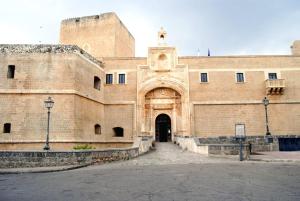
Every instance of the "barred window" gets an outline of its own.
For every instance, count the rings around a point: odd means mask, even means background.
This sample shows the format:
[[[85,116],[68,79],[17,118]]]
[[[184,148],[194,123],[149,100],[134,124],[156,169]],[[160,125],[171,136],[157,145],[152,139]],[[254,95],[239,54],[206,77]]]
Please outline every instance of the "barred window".
[[[119,82],[117,83],[121,84],[125,84],[125,74],[123,73],[121,74],[119,74]]]
[[[274,80],[277,79],[277,73],[268,73],[268,77],[270,80]]]
[[[113,74],[106,74],[106,84],[113,84]]]
[[[208,77],[207,73],[200,73],[200,81],[203,82],[208,82]]]
[[[236,81],[239,82],[244,82],[244,73],[236,73]]]

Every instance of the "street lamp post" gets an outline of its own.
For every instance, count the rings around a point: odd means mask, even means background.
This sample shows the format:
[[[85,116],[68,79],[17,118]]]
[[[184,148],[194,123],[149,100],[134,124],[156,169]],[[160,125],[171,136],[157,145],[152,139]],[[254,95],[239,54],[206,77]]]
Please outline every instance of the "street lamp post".
[[[262,101],[264,105],[265,109],[266,126],[266,139],[268,143],[272,143],[273,141],[273,137],[272,139],[271,134],[269,130],[269,125],[268,116],[268,112],[267,108],[268,110],[267,106],[269,105],[269,101],[266,96],[265,98],[264,96],[264,99]]]
[[[49,133],[50,117],[50,110],[53,106],[54,105],[54,101],[50,98],[52,97],[48,97],[48,99],[44,101],[45,106],[48,110],[48,114],[47,129],[47,134],[46,141],[45,145],[44,150],[50,150],[49,141]]]
[[[270,132],[269,130],[268,115],[267,106],[269,105],[269,101],[266,96],[265,98],[264,96],[264,99],[262,101],[265,107],[265,111],[266,125],[266,134],[267,136],[272,134]]]

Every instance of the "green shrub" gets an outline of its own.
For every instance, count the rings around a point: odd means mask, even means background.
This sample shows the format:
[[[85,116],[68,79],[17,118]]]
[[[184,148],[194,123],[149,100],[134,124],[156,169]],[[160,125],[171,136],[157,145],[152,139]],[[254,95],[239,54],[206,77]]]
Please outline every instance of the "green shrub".
[[[80,144],[73,146],[73,149],[76,150],[87,150],[94,149],[96,148],[92,146],[87,144],[81,145]]]

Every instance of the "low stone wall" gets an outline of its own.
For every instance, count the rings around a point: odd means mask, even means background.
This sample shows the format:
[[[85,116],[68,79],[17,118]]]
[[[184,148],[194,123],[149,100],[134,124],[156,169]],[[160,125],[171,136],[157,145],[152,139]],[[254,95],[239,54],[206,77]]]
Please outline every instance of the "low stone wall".
[[[98,150],[76,151],[66,151],[62,152],[54,151],[0,151],[0,168],[8,168],[31,167],[38,167],[55,166],[78,165],[86,165],[96,163],[107,162],[121,160],[127,160],[131,158],[137,157],[139,154],[139,147],[134,147],[136,148],[116,149]]]
[[[265,136],[247,136],[246,141],[246,143],[251,143],[251,151],[254,152],[274,151],[279,151],[279,143],[278,139],[281,138],[300,138],[300,136],[298,135],[272,135],[273,141],[273,143],[267,143],[265,139]],[[198,142],[196,143],[199,144],[236,144],[236,142],[234,136],[228,136],[230,137],[224,136],[219,136],[221,137],[207,138],[196,138]]]
[[[51,141],[50,145],[51,149],[51,150],[62,151],[70,151],[74,150],[73,148],[78,145],[89,145],[93,147],[97,150],[112,149],[127,148],[131,148],[134,142],[130,141],[126,141],[120,142],[121,141],[100,142],[84,142],[86,141],[78,142],[57,142]],[[37,151],[42,150],[45,145],[45,144],[44,140],[43,142],[0,142],[0,151],[3,150],[8,151],[6,150],[19,151],[26,151],[24,150],[33,151]]]
[[[240,145],[238,144],[212,144],[210,145],[206,145],[208,148],[208,153],[211,155],[239,155],[240,149]],[[243,158],[248,159],[250,153],[249,149],[249,145],[245,144],[244,143],[242,149],[243,157]]]
[[[151,136],[140,136],[136,138],[134,142],[133,147],[138,147],[139,149],[139,155],[143,154],[151,150],[153,147],[154,138]]]
[[[236,140],[234,136],[223,136],[210,138],[189,137],[175,136],[174,139],[175,143],[179,145],[182,148],[194,152],[209,155],[235,155],[239,154],[239,145]],[[272,135],[273,142],[271,143],[266,142],[265,136],[247,136],[246,140],[243,144],[243,153],[246,154],[245,157],[250,153],[250,143],[251,145],[251,152],[277,151],[279,151],[279,139],[286,138],[300,138],[300,135]]]
[[[240,146],[236,141],[232,141],[230,144],[225,144],[225,141],[221,143],[215,139],[210,138],[214,140],[210,141],[209,142],[206,138],[205,145],[199,138],[187,137],[183,137],[175,136],[174,139],[175,143],[179,145],[182,149],[185,149],[194,152],[207,155],[238,155],[239,153]],[[244,158],[247,158],[249,154],[249,146],[246,142],[243,145],[243,152]]]

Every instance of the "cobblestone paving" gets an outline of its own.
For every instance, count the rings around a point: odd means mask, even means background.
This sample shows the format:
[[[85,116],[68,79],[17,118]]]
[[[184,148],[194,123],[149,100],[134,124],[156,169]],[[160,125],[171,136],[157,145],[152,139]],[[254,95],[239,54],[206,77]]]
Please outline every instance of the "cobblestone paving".
[[[226,159],[215,159],[183,151],[176,146],[171,144],[157,144],[157,150],[133,160],[89,167],[65,172],[10,175],[0,175],[0,200],[11,201],[40,201],[67,200],[90,201],[96,200],[111,201],[192,201],[230,200],[234,201],[247,200],[254,200],[265,201],[270,200],[295,201],[300,200],[300,168],[299,164],[288,163],[240,162],[236,160]]]

